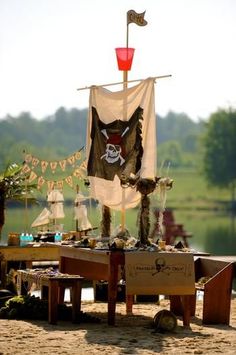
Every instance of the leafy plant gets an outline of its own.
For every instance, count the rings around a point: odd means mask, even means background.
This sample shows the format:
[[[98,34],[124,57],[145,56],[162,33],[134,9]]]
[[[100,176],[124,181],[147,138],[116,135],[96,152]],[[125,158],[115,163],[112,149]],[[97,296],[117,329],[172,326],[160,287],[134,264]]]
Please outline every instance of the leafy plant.
[[[0,237],[3,226],[5,222],[5,210],[7,201],[18,201],[22,202],[26,200],[30,202],[36,202],[36,198],[33,195],[33,191],[37,186],[34,184],[28,184],[27,180],[28,176],[24,175],[22,172],[23,165],[19,165],[15,163],[10,163],[12,164],[8,164],[4,171],[5,172],[0,173]]]
[[[0,308],[0,318],[5,319],[39,319],[46,320],[48,313],[48,303],[46,300],[42,300],[38,297],[33,296],[29,295],[18,295],[20,296],[15,296],[6,301],[4,306]]]

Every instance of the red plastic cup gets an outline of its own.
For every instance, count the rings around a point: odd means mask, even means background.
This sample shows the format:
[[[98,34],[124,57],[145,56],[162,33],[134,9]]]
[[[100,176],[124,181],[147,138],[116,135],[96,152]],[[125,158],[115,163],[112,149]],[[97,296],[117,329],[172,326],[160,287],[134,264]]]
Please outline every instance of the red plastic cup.
[[[133,48],[129,48],[125,47],[123,48],[115,48],[117,60],[118,65],[118,69],[122,71],[128,71],[131,69],[133,58],[134,53],[135,49]]]

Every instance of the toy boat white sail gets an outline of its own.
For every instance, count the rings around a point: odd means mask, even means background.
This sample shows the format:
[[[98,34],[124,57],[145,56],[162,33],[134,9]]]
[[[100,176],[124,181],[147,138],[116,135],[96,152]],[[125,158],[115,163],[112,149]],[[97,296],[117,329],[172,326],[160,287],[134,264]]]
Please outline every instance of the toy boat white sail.
[[[31,225],[31,227],[36,228],[34,227],[39,227],[49,225],[50,221],[50,217],[51,213],[47,208],[44,208],[37,218],[35,219]]]
[[[58,190],[54,189],[55,190],[50,191],[47,198],[48,203],[50,207],[50,210],[51,212],[49,217],[52,222],[54,231],[59,230],[61,231],[62,227],[63,226],[56,223],[58,223],[58,219],[63,219],[65,216],[63,207],[64,197],[62,193]]]
[[[92,229],[92,226],[88,218],[87,214],[87,208],[85,204],[81,204],[86,201],[89,197],[86,197],[80,193],[77,193],[75,200],[74,214],[74,218],[77,222],[78,228],[80,230],[87,230]]]

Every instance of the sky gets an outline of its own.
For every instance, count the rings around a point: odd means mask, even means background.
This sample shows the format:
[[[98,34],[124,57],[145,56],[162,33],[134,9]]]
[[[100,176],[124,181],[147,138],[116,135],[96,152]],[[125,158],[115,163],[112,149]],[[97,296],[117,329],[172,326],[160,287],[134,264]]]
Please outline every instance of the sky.
[[[22,112],[30,112],[34,118],[41,119],[53,114],[59,107],[84,109],[88,107],[89,97],[89,90],[77,91],[79,87],[119,82],[123,80],[123,72],[118,70],[115,52],[115,47],[126,47],[126,12],[131,9],[139,13],[145,11],[146,26],[138,26],[133,23],[129,25],[129,46],[135,48],[132,68],[127,75],[129,80],[143,79],[156,76],[171,75],[171,77],[157,80],[155,87],[155,112],[163,117],[170,111],[185,113],[195,121],[208,118],[210,114],[221,108],[236,107],[236,0],[230,0],[39,0],[0,0],[0,119],[8,115],[17,116]],[[121,90],[123,86],[111,86],[109,90]]]

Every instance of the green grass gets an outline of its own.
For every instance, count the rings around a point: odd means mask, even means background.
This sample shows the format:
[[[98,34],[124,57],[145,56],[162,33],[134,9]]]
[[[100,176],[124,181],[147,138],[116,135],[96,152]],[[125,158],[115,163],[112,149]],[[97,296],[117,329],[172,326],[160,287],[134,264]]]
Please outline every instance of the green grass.
[[[204,177],[200,173],[196,171],[192,171],[172,170],[169,177],[173,178],[174,182],[172,190],[168,191],[167,203],[169,207],[177,209],[197,209],[220,210],[226,208],[230,205],[230,201],[231,197],[229,189],[220,189],[216,187],[209,187]]]

